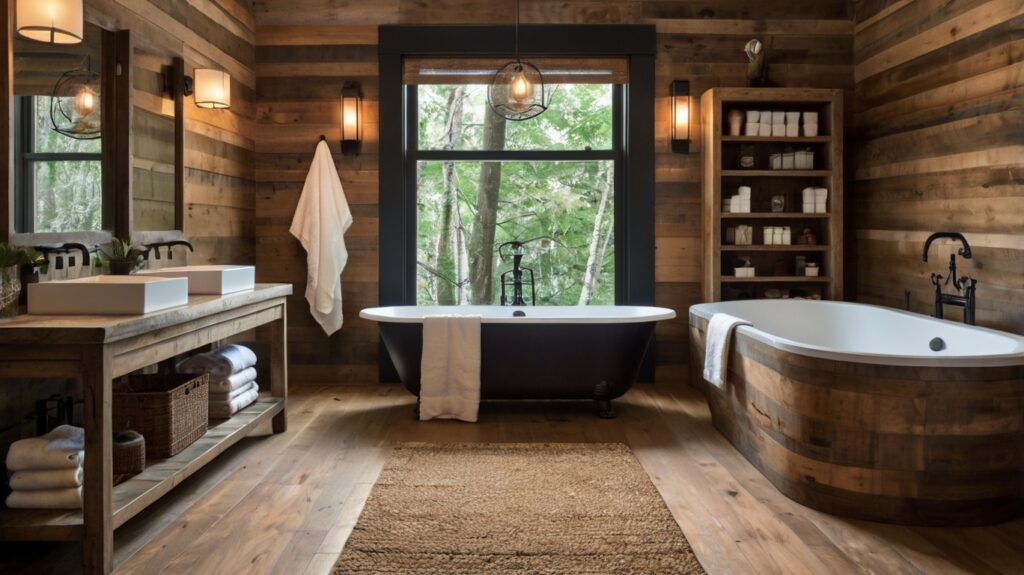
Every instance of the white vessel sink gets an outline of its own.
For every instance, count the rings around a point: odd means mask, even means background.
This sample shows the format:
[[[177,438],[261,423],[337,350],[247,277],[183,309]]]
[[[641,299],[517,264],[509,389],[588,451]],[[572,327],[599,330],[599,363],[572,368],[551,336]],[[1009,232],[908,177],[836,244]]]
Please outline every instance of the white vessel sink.
[[[194,266],[171,267],[153,270],[140,271],[137,275],[188,278],[189,294],[207,294],[220,295],[254,289],[255,283],[255,266],[239,265],[197,265]]]
[[[131,315],[148,313],[188,304],[188,280],[184,278],[168,278],[153,276],[130,275],[126,276],[104,275],[72,280],[28,284],[28,313],[40,315]]]

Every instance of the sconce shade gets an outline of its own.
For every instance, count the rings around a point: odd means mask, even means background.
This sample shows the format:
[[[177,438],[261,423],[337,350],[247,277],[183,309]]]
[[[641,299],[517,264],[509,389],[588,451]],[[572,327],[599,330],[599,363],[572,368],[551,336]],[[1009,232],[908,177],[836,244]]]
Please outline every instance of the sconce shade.
[[[672,126],[672,152],[689,153],[690,135],[690,89],[688,81],[674,81],[671,86]]]
[[[342,114],[341,123],[341,141],[343,153],[354,153],[358,151],[358,147],[361,140],[361,95],[360,86],[353,82],[346,82],[342,87],[341,110]]]
[[[194,72],[194,91],[195,103],[197,107],[209,109],[226,109],[231,107],[231,78],[228,73],[218,70],[197,68]]]
[[[28,39],[53,44],[76,44],[82,42],[84,26],[84,0],[17,0],[15,19],[18,34]]]

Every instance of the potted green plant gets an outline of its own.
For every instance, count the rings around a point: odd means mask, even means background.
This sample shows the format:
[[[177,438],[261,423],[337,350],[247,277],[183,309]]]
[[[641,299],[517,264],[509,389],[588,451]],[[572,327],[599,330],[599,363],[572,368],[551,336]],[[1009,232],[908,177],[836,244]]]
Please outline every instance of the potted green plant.
[[[30,248],[22,247],[0,242],[0,317],[12,317],[17,315],[19,299],[22,288],[21,277],[21,267],[28,265],[35,266],[43,263],[44,259],[40,254]]]
[[[130,275],[144,260],[143,251],[129,240],[120,239],[115,237],[107,244],[100,248],[100,253],[108,268],[110,274],[115,275]]]

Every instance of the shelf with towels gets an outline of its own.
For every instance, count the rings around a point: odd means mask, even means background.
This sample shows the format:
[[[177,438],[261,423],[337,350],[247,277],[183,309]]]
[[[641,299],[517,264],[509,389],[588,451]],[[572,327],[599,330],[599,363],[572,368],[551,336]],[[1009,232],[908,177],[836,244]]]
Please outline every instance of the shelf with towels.
[[[831,214],[826,212],[824,213],[819,212],[813,213],[793,212],[724,212],[719,215],[724,219],[790,219],[813,218],[829,218]]]
[[[772,143],[827,143],[831,141],[831,136],[800,136],[796,137],[772,136],[734,136],[724,135],[720,138],[724,142],[728,142],[755,143],[759,142]]]
[[[731,170],[722,170],[720,174],[724,177],[828,177],[832,175],[832,170],[806,170],[784,169],[772,170],[735,169]]]
[[[720,276],[719,280],[723,283],[829,283],[832,281],[830,277],[824,276],[760,276],[750,277]]]
[[[828,252],[829,246],[825,245],[791,244],[787,245],[783,244],[768,245],[762,244],[741,245],[731,244],[721,245],[721,250],[725,252]]]

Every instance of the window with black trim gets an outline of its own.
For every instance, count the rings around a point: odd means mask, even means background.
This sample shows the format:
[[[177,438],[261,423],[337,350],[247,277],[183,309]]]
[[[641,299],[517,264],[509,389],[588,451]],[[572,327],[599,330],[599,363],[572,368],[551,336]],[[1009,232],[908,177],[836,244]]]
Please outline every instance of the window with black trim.
[[[537,117],[522,121],[506,120],[492,111],[487,101],[487,83],[503,62],[471,59],[453,60],[409,59],[405,63],[407,125],[416,128],[409,138],[406,159],[415,176],[417,265],[416,300],[419,305],[502,304],[501,275],[513,269],[513,251],[507,242],[521,241],[521,265],[532,273],[533,285],[526,288],[527,302],[542,305],[613,305],[616,301],[616,201],[623,146],[622,121],[626,61],[622,59],[567,60],[545,59],[538,63],[545,78],[545,89],[553,91],[548,109]]]
[[[50,103],[50,96],[15,96],[15,228],[17,232],[25,233],[84,231],[97,231],[103,228],[103,197],[101,167],[101,139],[80,140],[61,134],[52,129]]]

